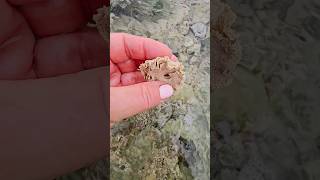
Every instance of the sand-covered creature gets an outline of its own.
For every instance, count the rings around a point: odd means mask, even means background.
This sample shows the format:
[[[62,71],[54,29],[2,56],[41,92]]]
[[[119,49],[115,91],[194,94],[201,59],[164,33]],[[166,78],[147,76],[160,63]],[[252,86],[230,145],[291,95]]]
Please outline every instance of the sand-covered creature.
[[[169,57],[158,57],[156,58],[151,60],[147,60],[142,64],[139,67],[139,69],[147,81],[153,81],[157,80],[165,82],[169,84],[175,89],[177,89],[182,83],[184,76],[183,65],[179,62],[170,60]]]

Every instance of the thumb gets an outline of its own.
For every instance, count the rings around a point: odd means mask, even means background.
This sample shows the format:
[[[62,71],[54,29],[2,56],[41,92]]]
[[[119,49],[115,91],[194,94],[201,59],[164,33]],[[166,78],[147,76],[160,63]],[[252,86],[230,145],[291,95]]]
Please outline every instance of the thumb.
[[[161,100],[163,100],[173,95],[173,89],[171,86],[158,81],[153,81],[151,82],[145,82],[129,86],[115,87],[111,87],[110,92],[110,116],[111,124],[122,119],[127,118],[141,112],[156,106],[156,105],[160,104]]]

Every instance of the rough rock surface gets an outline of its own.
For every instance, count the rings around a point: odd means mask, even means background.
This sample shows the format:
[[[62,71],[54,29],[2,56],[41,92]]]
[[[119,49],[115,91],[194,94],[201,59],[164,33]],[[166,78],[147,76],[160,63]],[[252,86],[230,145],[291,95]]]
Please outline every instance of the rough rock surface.
[[[218,82],[214,94],[214,124],[212,141],[214,154],[212,161],[214,168],[210,173],[213,180],[266,180],[293,180],[320,179],[319,169],[320,163],[320,135],[319,128],[320,98],[319,89],[320,85],[319,60],[320,20],[319,15],[320,5],[318,0],[264,0],[254,1],[224,0],[232,9],[237,17],[232,26],[241,41],[242,57],[239,64],[236,59],[227,64],[216,64],[216,68],[232,66],[219,71],[226,73]],[[182,157],[188,164],[187,170],[180,166],[174,175],[185,174],[191,169],[194,177],[206,180],[209,176],[201,176],[209,171],[203,167],[209,165],[206,142],[210,139],[203,135],[207,134],[208,106],[209,86],[205,82],[209,82],[208,36],[215,36],[208,31],[203,41],[190,32],[190,27],[196,23],[208,24],[208,1],[192,0],[185,1],[153,0],[146,1],[114,0],[110,21],[113,31],[121,31],[150,37],[166,43],[172,48],[186,68],[186,81],[182,93],[176,96],[170,103],[166,103],[157,108],[133,118],[115,128],[112,137],[113,144],[112,157],[117,164],[111,165],[114,174],[121,179],[129,179],[127,175],[136,169],[125,168],[137,165],[129,155],[122,153],[127,149],[134,152],[141,148],[141,136],[135,135],[146,131],[148,138],[154,130],[162,135],[166,132],[176,132],[171,144],[167,137],[155,142],[162,144],[147,152],[149,158],[158,153],[158,157],[149,159],[155,172],[168,172],[168,170],[154,162],[160,157]],[[106,167],[103,163],[95,168],[86,169],[68,179],[81,179],[78,174],[83,174],[86,179],[95,180],[104,178],[94,178],[105,171],[98,167]],[[210,11],[217,13],[211,17],[216,19],[223,9],[220,2],[215,1]],[[165,163],[168,168],[176,169],[176,158],[172,158],[172,162],[166,159]],[[164,10],[171,6],[171,18],[160,18],[159,14],[169,14]],[[171,147],[172,144],[176,145],[173,151],[160,151],[161,147]],[[231,69],[233,82],[225,83],[230,76],[226,69]],[[144,171],[151,176],[141,176],[155,179],[154,173]],[[220,51],[216,48],[212,47],[217,55]],[[217,38],[211,45],[219,44]]]
[[[210,27],[212,31],[211,46],[211,53],[213,54],[212,58],[213,66],[213,88],[217,88],[227,86],[232,82],[235,69],[240,60],[241,54],[240,46],[237,38],[235,33],[231,27],[234,23],[236,19],[236,16],[229,6],[219,1],[215,0],[214,1],[217,6],[216,6],[211,9],[212,13],[211,22],[212,23]]]
[[[109,14],[109,9],[105,6],[98,9],[97,10],[97,15],[96,13],[93,17],[94,24],[87,24],[90,26],[95,27],[97,28],[99,32],[106,41],[109,39],[109,21],[110,23]]]
[[[111,12],[110,16],[111,32],[123,32],[155,39],[168,45],[172,50],[184,67],[185,75],[183,83],[172,98],[155,108],[128,119],[113,127],[112,132],[112,144],[114,146],[111,152],[111,176],[115,179],[129,179],[134,175],[135,179],[190,179],[209,180],[209,167],[210,161],[209,156],[210,138],[209,134],[210,122],[210,103],[209,99],[210,95],[210,61],[209,52],[210,44],[209,13],[210,7],[207,0],[146,0],[138,1],[128,0],[124,1],[120,0],[111,1]],[[202,28],[198,29],[201,34],[201,38],[196,36],[190,27],[197,23],[203,24]],[[148,138],[150,130],[158,132],[160,137],[158,141],[153,142],[151,137]],[[137,160],[136,154],[141,154],[141,152],[146,153],[146,158]],[[142,167],[153,167],[151,171]],[[151,148],[147,148],[150,143],[155,145]],[[164,163],[157,163],[160,159]],[[140,136],[145,133],[147,137]]]
[[[112,32],[124,32],[144,36],[158,40],[168,45],[173,51],[185,68],[185,78],[180,90],[177,91],[172,99],[149,111],[131,118],[113,127],[111,143],[111,179],[189,179],[208,180],[210,175],[210,156],[209,152],[210,142],[209,132],[210,128],[210,59],[209,55],[210,49],[210,22],[208,0],[144,0],[140,1],[130,0],[113,0],[111,4],[110,24]],[[214,23],[213,45],[216,50],[214,58],[215,79],[214,87],[223,87],[230,83],[239,57],[236,39],[230,28],[234,19],[230,10],[225,4],[215,0],[212,9],[216,13],[212,18]],[[75,179],[82,177],[93,180],[106,178],[106,162],[102,161],[95,166],[81,170],[64,178]],[[94,18],[95,25],[106,40],[108,37],[108,29],[109,20],[104,19],[109,11],[103,7]],[[223,175],[232,177],[236,175],[225,170]],[[222,130],[224,134],[229,137],[228,130]],[[221,125],[222,129],[229,125]],[[224,162],[228,163],[228,156]]]
[[[212,140],[214,155],[212,162],[214,166],[211,172],[212,178],[216,180],[238,179],[243,180],[305,180],[320,179],[319,167],[320,163],[320,123],[319,119],[320,113],[320,95],[319,91],[320,79],[319,69],[320,65],[319,57],[320,35],[320,3],[316,0],[283,0],[279,1],[273,0],[245,1],[233,0],[225,0],[235,12],[237,18],[233,26],[234,30],[238,34],[242,49],[242,57],[234,73],[233,83],[226,87],[216,89],[214,93],[214,117],[215,125],[213,133],[216,134]]]
[[[145,80],[150,81],[156,81],[156,80],[165,82],[169,84],[175,89],[177,89],[182,83],[184,76],[183,66],[180,62],[176,61],[176,62],[169,59],[169,57],[157,57],[157,58],[150,60],[146,60],[144,63],[140,64],[139,69],[143,75]]]

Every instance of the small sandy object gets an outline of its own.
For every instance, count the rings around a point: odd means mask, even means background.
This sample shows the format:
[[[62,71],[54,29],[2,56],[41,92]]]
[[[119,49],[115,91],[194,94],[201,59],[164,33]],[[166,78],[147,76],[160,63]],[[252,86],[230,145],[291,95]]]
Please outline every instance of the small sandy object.
[[[182,84],[184,77],[184,69],[183,65],[179,62],[170,60],[170,58],[168,57],[157,57],[157,58],[150,60],[146,60],[145,63],[144,63],[140,65],[138,70],[140,70],[143,75],[145,80],[150,81],[161,81],[165,82],[169,84],[175,89],[176,89]]]

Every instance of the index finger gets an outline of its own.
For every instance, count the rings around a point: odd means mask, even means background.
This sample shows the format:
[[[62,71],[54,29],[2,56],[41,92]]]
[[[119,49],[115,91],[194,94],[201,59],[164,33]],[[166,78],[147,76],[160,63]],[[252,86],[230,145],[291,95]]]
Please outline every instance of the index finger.
[[[115,63],[119,63],[124,62],[130,60],[138,60],[142,61],[155,58],[161,56],[165,56],[172,57],[173,55],[171,49],[166,45],[153,39],[136,36],[124,33],[112,33],[110,36],[110,59]]]
[[[44,37],[49,36],[77,31],[87,24],[88,21],[92,19],[92,15],[97,13],[96,9],[104,5],[108,5],[109,1],[103,0],[6,0],[11,4],[19,7],[19,9],[28,22],[28,23],[35,34],[40,37]]]

